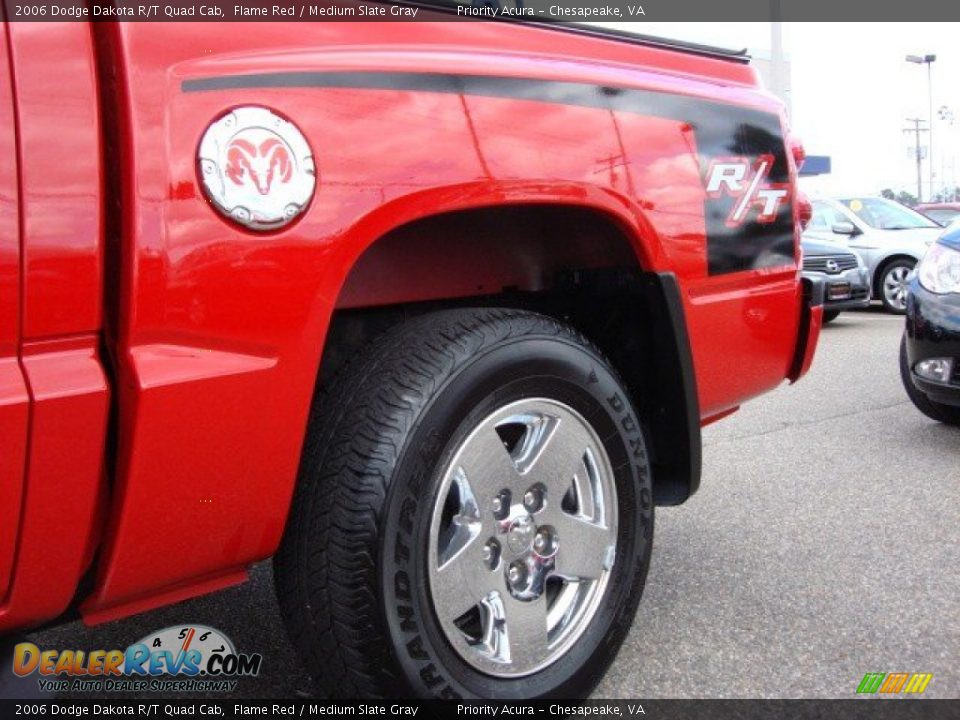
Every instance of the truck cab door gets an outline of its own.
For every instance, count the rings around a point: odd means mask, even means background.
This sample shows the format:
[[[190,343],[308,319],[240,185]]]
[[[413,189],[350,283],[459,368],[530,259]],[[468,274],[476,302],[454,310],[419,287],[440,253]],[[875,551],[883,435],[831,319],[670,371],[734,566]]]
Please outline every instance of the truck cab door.
[[[12,87],[6,31],[4,26],[0,35],[0,443],[0,559],[0,607],[6,597],[14,561],[23,490],[29,411],[29,397],[19,358],[21,311],[21,283],[18,170]]]
[[[107,499],[105,456],[109,388],[100,355],[102,324],[103,169],[96,68],[91,27],[83,22],[4,22],[0,55],[0,294],[0,592],[0,633],[35,626],[63,614],[71,604],[94,555]]]

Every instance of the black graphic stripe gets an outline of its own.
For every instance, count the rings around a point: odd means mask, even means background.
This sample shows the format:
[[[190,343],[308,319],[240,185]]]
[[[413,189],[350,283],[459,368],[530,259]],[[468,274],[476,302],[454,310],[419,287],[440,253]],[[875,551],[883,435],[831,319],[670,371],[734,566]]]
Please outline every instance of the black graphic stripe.
[[[513,99],[594,108],[632,114],[667,118],[686,123],[694,135],[703,173],[713,158],[737,156],[754,158],[763,154],[773,155],[774,161],[767,182],[786,183],[789,176],[780,120],[775,114],[729,104],[669,93],[586,83],[499,76],[422,72],[366,71],[292,71],[218,76],[183,80],[180,88],[186,93],[228,90],[306,88],[409,91]],[[708,253],[708,268],[711,275],[793,263],[794,254],[793,218],[791,203],[782,204],[776,221],[764,224],[749,220],[739,227],[729,228],[725,222],[736,199],[725,197],[704,200]]]
[[[314,88],[390,90],[457,94],[525,100],[614,110],[688,120],[697,106],[703,112],[704,106],[710,106],[719,111],[734,109],[740,115],[774,116],[766,113],[690,97],[659,92],[586,83],[501,76],[422,72],[366,71],[291,71],[221,76],[183,80],[181,88],[184,93],[234,89]]]

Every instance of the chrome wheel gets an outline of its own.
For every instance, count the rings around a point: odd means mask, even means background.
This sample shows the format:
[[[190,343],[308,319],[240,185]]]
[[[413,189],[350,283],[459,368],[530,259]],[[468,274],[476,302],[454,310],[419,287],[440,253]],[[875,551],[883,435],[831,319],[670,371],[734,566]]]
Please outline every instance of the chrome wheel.
[[[499,677],[524,676],[541,670],[559,659],[586,629],[599,607],[615,558],[617,519],[616,487],[609,458],[598,436],[586,420],[572,408],[554,400],[535,398],[514,402],[488,415],[462,442],[442,471],[442,480],[432,512],[428,561],[430,595],[436,615],[448,641],[463,659],[482,672]]]
[[[882,288],[886,304],[891,308],[897,311],[904,311],[906,308],[906,300],[909,282],[909,278],[912,268],[902,265],[895,265],[884,274],[883,284]]]

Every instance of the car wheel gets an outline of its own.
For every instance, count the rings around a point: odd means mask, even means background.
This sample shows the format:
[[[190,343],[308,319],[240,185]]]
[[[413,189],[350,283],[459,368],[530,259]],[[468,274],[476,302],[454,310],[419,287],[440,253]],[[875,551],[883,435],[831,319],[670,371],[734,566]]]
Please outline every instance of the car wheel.
[[[960,426],[960,408],[931,401],[923,392],[916,388],[913,382],[906,350],[906,340],[905,335],[901,341],[899,360],[901,379],[908,396],[917,409],[929,418],[948,425]]]
[[[896,259],[884,266],[880,276],[879,294],[885,309],[889,312],[896,314],[904,314],[906,310],[906,301],[910,274],[915,266],[916,261],[907,259]]]
[[[822,320],[823,324],[828,324],[834,321],[839,315],[841,311],[835,310],[825,310],[823,313]]]
[[[428,314],[394,329],[378,341],[316,403],[308,431],[298,487],[275,569],[277,592],[285,622],[299,654],[323,693],[335,697],[478,697],[482,698],[585,697],[599,681],[629,630],[645,582],[652,545],[653,517],[651,474],[644,434],[625,387],[602,355],[574,330],[552,319],[523,311],[467,309]]]

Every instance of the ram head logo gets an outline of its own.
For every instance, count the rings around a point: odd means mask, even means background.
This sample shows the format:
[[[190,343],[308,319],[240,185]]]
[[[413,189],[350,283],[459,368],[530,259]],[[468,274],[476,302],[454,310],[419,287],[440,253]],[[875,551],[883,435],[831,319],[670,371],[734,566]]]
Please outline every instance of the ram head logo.
[[[225,175],[239,187],[252,182],[261,196],[268,195],[275,182],[286,183],[292,179],[294,171],[294,164],[286,144],[276,137],[270,137],[257,144],[243,138],[234,138],[229,144],[226,151],[226,164]]]
[[[249,230],[270,231],[284,227],[303,214],[310,204],[318,183],[318,172],[312,150],[305,136],[293,122],[262,106],[239,106],[225,113],[209,124],[198,145],[196,170],[207,200],[216,211],[234,223]]]

